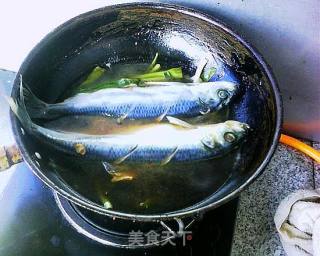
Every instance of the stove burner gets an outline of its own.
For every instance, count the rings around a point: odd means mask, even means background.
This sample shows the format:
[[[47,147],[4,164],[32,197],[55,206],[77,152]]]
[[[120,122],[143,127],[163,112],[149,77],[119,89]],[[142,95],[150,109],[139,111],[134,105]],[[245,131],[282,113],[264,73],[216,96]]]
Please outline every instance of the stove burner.
[[[83,235],[97,242],[107,246],[122,248],[128,248],[132,249],[137,248],[145,248],[157,246],[171,240],[181,237],[184,232],[189,229],[195,220],[188,218],[183,220],[189,224],[185,225],[183,221],[179,219],[174,219],[173,221],[139,222],[121,219],[117,219],[96,213],[90,210],[80,207],[69,201],[54,191],[54,198],[61,212],[70,225]],[[153,231],[157,234],[161,234],[163,231],[170,232],[171,235],[165,238],[160,239],[155,242],[150,242],[144,241],[138,244],[137,243],[133,244],[130,241],[130,232],[135,231],[138,231],[144,234]]]

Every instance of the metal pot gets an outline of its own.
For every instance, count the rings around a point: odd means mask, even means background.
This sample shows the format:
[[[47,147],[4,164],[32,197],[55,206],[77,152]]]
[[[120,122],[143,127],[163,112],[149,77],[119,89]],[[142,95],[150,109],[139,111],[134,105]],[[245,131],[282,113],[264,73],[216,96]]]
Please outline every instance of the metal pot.
[[[38,177],[62,197],[77,205],[100,214],[129,221],[146,222],[157,222],[176,219],[181,225],[180,219],[197,216],[206,211],[217,207],[235,197],[261,173],[270,159],[277,145],[282,118],[282,106],[278,87],[269,67],[255,49],[242,38],[216,19],[194,10],[178,6],[154,3],[137,3],[110,6],[92,11],[81,15],[68,21],[46,36],[28,55],[18,72],[36,95],[46,102],[55,102],[68,87],[97,64],[102,63],[107,59],[114,63],[148,62],[157,50],[165,60],[164,65],[181,65],[186,72],[193,73],[201,56],[211,56],[209,61],[223,64],[225,70],[221,73],[226,75],[230,69],[241,82],[243,92],[230,111],[230,118],[248,123],[253,130],[249,140],[242,148],[240,164],[230,171],[231,175],[221,188],[209,197],[189,207],[175,211],[148,215],[127,213],[107,209],[85,197],[59,176],[57,172],[52,170],[46,161],[35,158],[34,153],[39,147],[38,143],[28,136],[23,136],[20,123],[11,112],[12,127],[17,144],[25,161]],[[12,95],[13,99],[19,95],[19,78],[15,79]],[[42,154],[44,159],[52,153],[46,151]]]

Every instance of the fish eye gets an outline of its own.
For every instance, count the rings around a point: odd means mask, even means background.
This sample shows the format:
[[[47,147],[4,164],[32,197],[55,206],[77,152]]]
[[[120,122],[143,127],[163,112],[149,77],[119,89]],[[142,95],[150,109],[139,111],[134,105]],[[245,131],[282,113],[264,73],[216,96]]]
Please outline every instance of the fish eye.
[[[224,135],[225,142],[226,141],[230,143],[234,142],[236,140],[236,136],[235,134],[230,132],[226,132]]]
[[[229,93],[225,90],[219,90],[217,93],[218,97],[222,99],[225,99],[229,97]]]

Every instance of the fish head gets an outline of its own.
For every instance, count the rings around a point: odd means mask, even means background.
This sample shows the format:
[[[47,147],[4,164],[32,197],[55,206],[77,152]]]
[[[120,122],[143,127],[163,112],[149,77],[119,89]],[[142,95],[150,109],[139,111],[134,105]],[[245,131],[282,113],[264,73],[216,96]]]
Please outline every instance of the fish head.
[[[234,145],[238,144],[247,134],[250,128],[248,124],[239,122],[238,121],[228,120],[227,122],[211,125],[209,126],[204,135],[201,141],[206,147],[210,149],[223,148],[229,148]]]
[[[238,90],[238,86],[236,83],[224,81],[221,81],[211,86],[207,95],[209,105],[217,104],[221,107],[229,104],[229,103],[233,97],[237,94]]]

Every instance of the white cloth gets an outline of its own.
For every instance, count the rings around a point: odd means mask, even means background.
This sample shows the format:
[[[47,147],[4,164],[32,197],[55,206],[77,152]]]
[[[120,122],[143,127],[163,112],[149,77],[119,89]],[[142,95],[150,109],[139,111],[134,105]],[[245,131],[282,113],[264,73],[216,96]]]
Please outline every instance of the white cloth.
[[[312,255],[316,256],[320,256],[320,189],[315,190],[300,190],[291,194],[281,202],[276,212],[274,219],[283,246],[288,256],[308,256]]]

